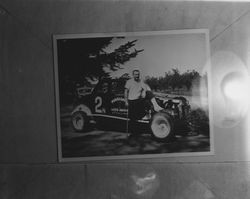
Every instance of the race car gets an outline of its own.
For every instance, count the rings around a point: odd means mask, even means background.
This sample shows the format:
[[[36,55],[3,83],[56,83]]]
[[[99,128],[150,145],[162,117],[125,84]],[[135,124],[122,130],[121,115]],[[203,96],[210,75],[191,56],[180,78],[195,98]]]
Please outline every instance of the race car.
[[[84,132],[89,131],[93,126],[104,127],[110,129],[116,127],[120,130],[127,130],[129,120],[128,117],[128,109],[125,103],[124,94],[124,87],[127,79],[125,78],[113,79],[105,78],[99,81],[90,94],[84,95],[79,95],[74,109],[71,114],[71,120],[74,130],[78,132]],[[188,129],[188,123],[186,118],[190,110],[190,106],[188,100],[185,98],[180,96],[176,97],[160,96],[156,96],[156,101],[163,109],[157,113],[152,109],[145,108],[145,116],[138,120],[137,119],[138,129],[143,132],[150,132],[154,139],[161,141],[166,141],[176,136],[175,135]]]

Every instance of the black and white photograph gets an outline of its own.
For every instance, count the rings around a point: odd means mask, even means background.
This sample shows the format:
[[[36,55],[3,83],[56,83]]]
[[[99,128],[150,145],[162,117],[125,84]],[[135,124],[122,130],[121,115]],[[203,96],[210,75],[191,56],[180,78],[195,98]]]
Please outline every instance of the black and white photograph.
[[[178,30],[145,32],[78,34],[53,35],[57,123],[58,151],[59,161],[68,161],[120,159],[209,155],[213,155],[213,141],[212,122],[209,95],[209,82],[210,77],[209,66],[209,32],[205,29],[196,29],[192,30]]]

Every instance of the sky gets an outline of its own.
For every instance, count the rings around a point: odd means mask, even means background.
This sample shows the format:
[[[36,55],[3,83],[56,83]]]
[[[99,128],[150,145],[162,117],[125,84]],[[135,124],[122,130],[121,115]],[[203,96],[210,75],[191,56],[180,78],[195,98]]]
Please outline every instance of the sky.
[[[132,68],[139,67],[143,76],[147,76],[156,77],[164,76],[166,72],[170,71],[172,68],[176,68],[182,73],[188,70],[195,70],[201,73],[206,63],[208,55],[208,46],[205,33],[197,32],[189,33],[180,33],[176,32],[179,34],[168,34],[166,31],[166,34],[137,36],[127,36],[122,39],[118,38],[114,38],[109,46],[105,49],[107,52],[111,52],[122,44],[124,44],[128,41],[133,41],[131,40],[137,39],[136,45],[134,46],[137,50],[144,49],[144,51],[139,53],[136,57],[131,59],[126,63],[122,66],[126,70],[121,70],[114,73],[110,76],[119,76],[127,72],[131,74]]]

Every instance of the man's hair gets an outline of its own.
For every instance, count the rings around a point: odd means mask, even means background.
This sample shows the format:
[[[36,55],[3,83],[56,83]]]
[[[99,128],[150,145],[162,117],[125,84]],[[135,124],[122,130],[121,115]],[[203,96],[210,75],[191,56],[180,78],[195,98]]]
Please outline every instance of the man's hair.
[[[132,74],[137,71],[138,72],[140,73],[140,70],[138,69],[134,69],[133,71],[132,69]]]

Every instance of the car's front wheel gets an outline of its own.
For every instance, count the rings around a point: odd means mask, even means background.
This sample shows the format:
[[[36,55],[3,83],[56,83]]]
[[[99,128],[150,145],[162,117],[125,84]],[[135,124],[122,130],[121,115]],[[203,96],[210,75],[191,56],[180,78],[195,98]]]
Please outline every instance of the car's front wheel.
[[[174,137],[173,124],[171,117],[166,113],[160,112],[155,114],[154,114],[151,121],[150,126],[152,134],[152,135],[156,140],[161,141],[168,141],[172,138]]]
[[[80,132],[84,131],[85,130],[88,123],[88,121],[86,113],[85,113],[81,111],[75,111],[77,112],[73,113],[71,119],[72,125],[75,131]]]

